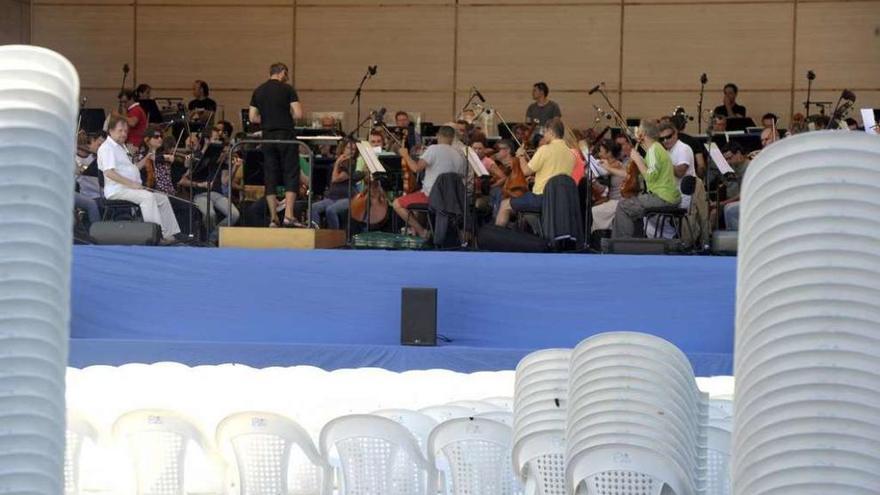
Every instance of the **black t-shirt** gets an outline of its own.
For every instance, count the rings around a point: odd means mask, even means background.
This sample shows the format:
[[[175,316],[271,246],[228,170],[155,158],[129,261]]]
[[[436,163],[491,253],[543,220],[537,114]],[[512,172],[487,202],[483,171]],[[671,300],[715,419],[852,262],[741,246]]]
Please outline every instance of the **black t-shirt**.
[[[206,98],[201,100],[197,99],[191,100],[188,104],[188,110],[191,111],[198,109],[202,109],[209,112],[216,112],[217,106],[216,102],[210,98]]]
[[[722,105],[715,107],[713,114],[728,117],[733,117],[736,115],[744,117],[746,116],[746,108],[743,106],[738,104],[734,104],[733,109],[734,115],[729,115],[726,106]]]
[[[254,90],[249,106],[256,107],[259,111],[261,119],[261,128],[264,132],[278,130],[293,130],[294,122],[290,107],[291,103],[299,101],[296,90],[290,85],[274,79],[270,79]]]

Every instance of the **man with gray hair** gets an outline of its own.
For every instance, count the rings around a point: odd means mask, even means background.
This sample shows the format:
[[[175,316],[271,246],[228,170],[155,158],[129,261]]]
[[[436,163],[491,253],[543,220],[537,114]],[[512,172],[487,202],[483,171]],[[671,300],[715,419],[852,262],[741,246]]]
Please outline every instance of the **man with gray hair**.
[[[411,205],[420,204],[428,204],[431,191],[438,177],[442,174],[452,172],[464,176],[467,171],[467,163],[463,153],[452,146],[457,132],[453,127],[445,125],[439,128],[437,135],[437,143],[428,147],[418,160],[413,159],[406,147],[401,147],[399,153],[402,159],[402,165],[407,167],[414,173],[424,172],[421,190],[404,195],[394,200],[392,205],[398,216],[406,222],[416,235],[426,239],[429,235],[427,231],[413,215],[409,215],[408,209]]]
[[[643,120],[637,132],[637,141],[647,150],[644,158],[638,153],[638,146],[631,151],[630,158],[637,165],[640,174],[644,179],[647,187],[647,191],[634,197],[623,199],[618,203],[613,224],[612,237],[617,238],[635,237],[636,231],[636,225],[642,221],[646,208],[670,206],[674,207],[679,205],[681,196],[676,184],[673,163],[667,151],[658,141],[660,132],[658,122],[650,120]]]

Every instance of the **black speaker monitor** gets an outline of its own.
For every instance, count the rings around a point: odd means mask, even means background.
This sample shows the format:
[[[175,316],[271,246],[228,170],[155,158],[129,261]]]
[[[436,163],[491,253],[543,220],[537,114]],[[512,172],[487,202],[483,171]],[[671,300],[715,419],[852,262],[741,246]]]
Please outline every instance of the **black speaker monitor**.
[[[437,288],[402,288],[401,299],[401,345],[436,346],[437,338]]]

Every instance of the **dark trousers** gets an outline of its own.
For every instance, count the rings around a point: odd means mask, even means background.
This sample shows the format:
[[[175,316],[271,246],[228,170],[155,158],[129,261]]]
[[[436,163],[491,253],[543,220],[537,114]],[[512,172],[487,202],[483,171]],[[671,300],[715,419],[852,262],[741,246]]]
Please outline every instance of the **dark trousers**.
[[[264,159],[263,161],[266,195],[275,195],[279,184],[283,185],[286,192],[297,192],[299,187],[299,179],[300,171],[298,146],[290,144],[282,144],[266,143],[261,147]],[[294,140],[294,131],[286,130],[264,131],[263,138],[269,140]]]

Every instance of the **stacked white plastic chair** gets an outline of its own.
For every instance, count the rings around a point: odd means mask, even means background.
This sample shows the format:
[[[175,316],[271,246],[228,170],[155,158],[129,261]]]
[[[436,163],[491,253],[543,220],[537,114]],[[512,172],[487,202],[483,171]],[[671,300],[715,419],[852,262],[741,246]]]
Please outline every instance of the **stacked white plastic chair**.
[[[513,466],[524,486],[527,494],[548,495],[565,495],[564,468],[566,407],[571,349],[548,349],[532,353],[522,359],[517,365],[515,378]]]
[[[227,417],[217,426],[217,444],[223,452],[230,446],[234,458],[230,464],[236,465],[237,485],[240,495],[284,494],[289,495],[320,495],[322,488],[321,477],[325,469],[324,462],[307,432],[293,421],[282,416],[264,412],[241,412]],[[288,471],[292,465],[293,473]]]
[[[414,436],[402,425],[390,419],[374,415],[356,414],[335,418],[322,429],[320,440],[320,450],[325,462],[324,495],[331,495],[333,491],[333,470],[329,467],[335,451],[341,464],[341,478],[338,482],[340,495],[367,495],[372,494],[395,495],[415,495],[428,494],[428,479],[434,479],[433,468],[426,459]]]
[[[730,468],[730,452],[733,406],[733,401],[722,399],[714,399],[709,401],[708,416],[708,423],[706,427],[706,478],[705,491],[706,495],[729,495],[731,491]]]
[[[693,495],[702,489],[702,472],[705,444],[702,427],[707,419],[704,400],[697,387],[690,363],[678,348],[659,337],[633,332],[613,332],[596,335],[583,341],[574,350],[571,358],[566,429],[566,476],[569,493],[582,493],[616,495],[657,495],[671,490],[676,495]]]
[[[64,466],[64,495],[80,495],[80,455],[85,441],[98,442],[98,433],[96,428],[87,420],[77,413],[72,412],[68,412],[65,439],[66,440]]]
[[[28,46],[0,45],[0,274],[0,401],[4,405],[0,409],[0,493],[58,494],[64,491],[63,475],[65,426],[64,378],[69,336],[70,265],[73,180],[72,162],[80,80],[70,62],[51,50]]]
[[[428,440],[428,463],[434,465],[438,464],[438,454],[442,455],[448,464],[451,475],[451,494],[456,495],[485,494],[500,495],[512,495],[519,492],[511,467],[512,431],[510,427],[493,420],[482,418],[459,418],[447,421],[434,428]],[[436,479],[432,478],[430,486],[437,486]],[[436,470],[431,470],[432,474],[436,476]]]
[[[760,495],[786,493],[880,494],[880,274],[880,138],[860,132],[825,131],[794,136],[772,144],[751,163],[743,186],[739,242],[735,360],[736,388],[733,443],[733,482],[736,495]]]
[[[126,413],[117,419],[113,427],[113,434],[117,441],[126,447],[131,460],[135,478],[135,494],[140,495],[184,495],[185,481],[184,462],[189,442],[194,442],[206,452],[210,452],[208,439],[187,419],[171,411],[143,409]]]

